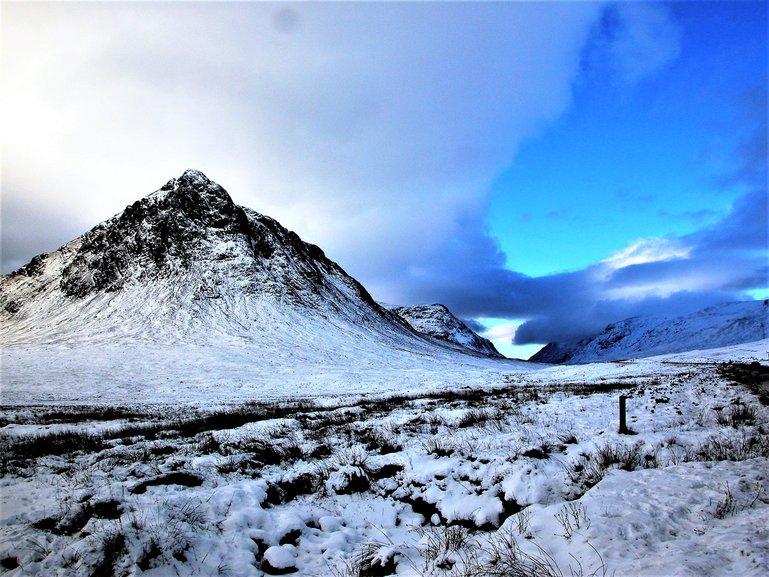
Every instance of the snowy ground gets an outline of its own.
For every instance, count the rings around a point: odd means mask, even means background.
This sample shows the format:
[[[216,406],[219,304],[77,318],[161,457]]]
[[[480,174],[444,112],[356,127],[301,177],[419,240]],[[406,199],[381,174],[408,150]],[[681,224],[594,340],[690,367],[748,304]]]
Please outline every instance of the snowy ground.
[[[11,576],[230,575],[240,577],[292,573],[301,575],[524,576],[528,575],[765,576],[769,571],[769,408],[761,402],[769,375],[765,360],[767,343],[630,362],[526,370],[508,363],[495,370],[474,366],[463,383],[457,368],[445,382],[426,368],[416,376],[368,373],[324,375],[300,395],[272,385],[259,403],[244,403],[248,391],[218,397],[208,406],[200,394],[173,409],[163,395],[141,399],[141,390],[122,405],[106,382],[104,398],[75,388],[43,395],[37,390],[26,391],[22,401],[10,402],[4,389],[0,436],[3,469],[0,484],[0,574]],[[617,434],[617,398],[627,395],[629,435]],[[341,384],[334,395],[319,393],[336,379]],[[713,361],[740,360],[727,369]]]

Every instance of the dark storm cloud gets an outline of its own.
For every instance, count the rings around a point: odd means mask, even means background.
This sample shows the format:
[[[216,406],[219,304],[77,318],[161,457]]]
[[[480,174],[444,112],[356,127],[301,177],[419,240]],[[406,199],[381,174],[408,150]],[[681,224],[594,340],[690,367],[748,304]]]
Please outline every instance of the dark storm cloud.
[[[731,213],[724,219],[716,225],[709,227],[683,238],[684,242],[691,242],[695,247],[695,253],[704,255],[720,252],[734,253],[744,251],[758,251],[765,250],[769,244],[769,224],[767,220],[768,208],[767,189],[753,189],[737,200]]]
[[[637,315],[681,315],[724,302],[745,299],[744,291],[767,288],[767,200],[765,192],[756,190],[740,197],[728,214],[715,224],[687,236],[642,242],[638,249],[581,270],[538,277],[529,277],[506,269],[504,257],[495,241],[483,232],[483,224],[466,222],[452,244],[423,262],[403,282],[401,290],[409,303],[441,301],[463,318],[495,317],[527,319],[515,335],[515,344],[543,343],[581,338],[601,331],[608,324]],[[641,252],[649,261],[633,262],[632,257]]]
[[[526,322],[516,331],[515,344],[561,342],[595,335],[612,322],[641,315],[681,315],[699,310],[710,305],[735,300],[735,295],[731,292],[712,292],[678,293],[665,298],[657,297],[648,297],[635,301],[617,300],[588,301],[580,303],[571,302],[552,313]]]

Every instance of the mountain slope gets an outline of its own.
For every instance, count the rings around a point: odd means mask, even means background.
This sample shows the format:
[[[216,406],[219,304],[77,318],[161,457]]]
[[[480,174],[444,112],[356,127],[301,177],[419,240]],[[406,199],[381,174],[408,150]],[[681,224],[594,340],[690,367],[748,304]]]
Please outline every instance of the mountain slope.
[[[438,304],[420,305],[410,307],[390,306],[385,307],[398,315],[417,331],[435,338],[493,357],[502,357],[491,342],[477,334],[451,312],[445,305]]]
[[[534,362],[552,364],[560,364],[568,362],[575,353],[592,340],[591,337],[574,342],[561,343],[553,342],[546,345],[536,353],[529,360]]]
[[[746,301],[717,305],[682,317],[634,317],[608,326],[599,336],[574,343],[551,343],[530,358],[530,361],[573,364],[643,357],[728,346],[765,339],[769,336],[769,301]]]

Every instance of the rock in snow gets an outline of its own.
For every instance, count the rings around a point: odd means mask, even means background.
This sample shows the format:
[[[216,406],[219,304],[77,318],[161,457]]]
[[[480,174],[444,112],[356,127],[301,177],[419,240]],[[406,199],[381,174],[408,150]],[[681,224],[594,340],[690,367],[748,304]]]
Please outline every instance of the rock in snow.
[[[296,572],[297,570],[295,566],[297,553],[295,547],[290,545],[271,546],[266,550],[262,564],[263,571],[269,575],[282,575]]]
[[[769,300],[726,303],[710,307],[688,315],[677,317],[656,317],[648,316],[636,317],[608,325],[602,333],[593,338],[584,339],[575,343],[550,343],[529,359],[533,361],[547,363],[567,363],[572,364],[645,357],[721,347],[766,339],[769,335]]]

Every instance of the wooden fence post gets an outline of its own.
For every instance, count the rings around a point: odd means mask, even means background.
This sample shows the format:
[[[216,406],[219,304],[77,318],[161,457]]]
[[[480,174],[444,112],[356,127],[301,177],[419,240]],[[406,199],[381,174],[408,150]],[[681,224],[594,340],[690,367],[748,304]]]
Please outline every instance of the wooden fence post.
[[[626,423],[626,401],[627,397],[624,395],[620,395],[619,400],[619,434],[629,434]]]

